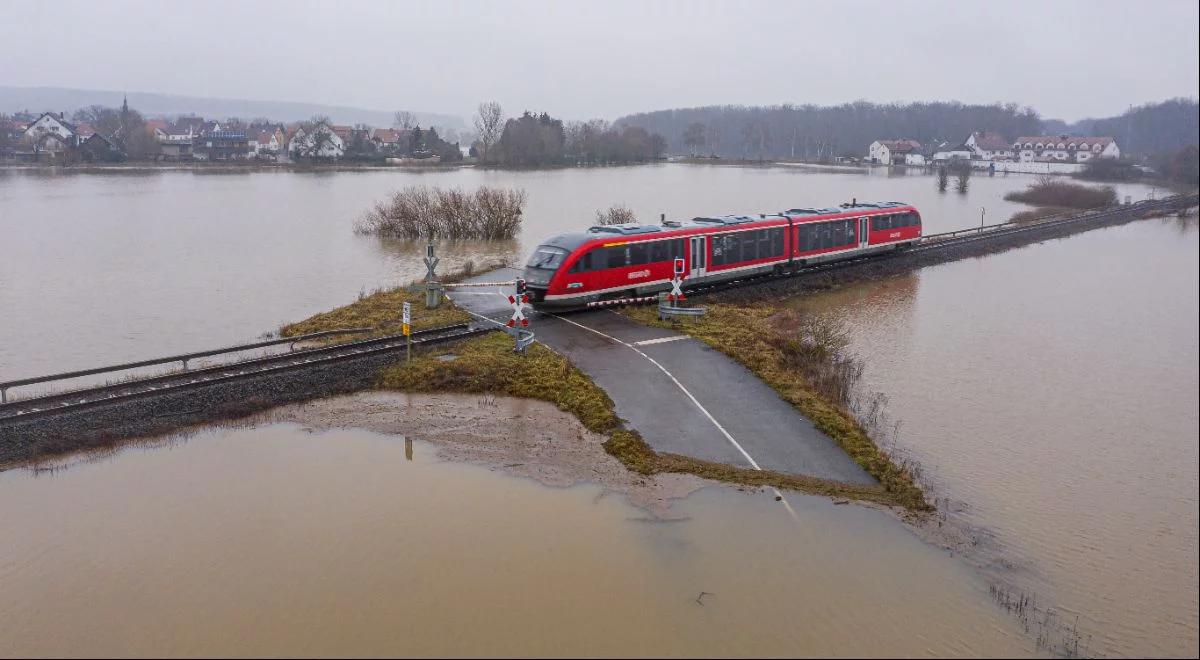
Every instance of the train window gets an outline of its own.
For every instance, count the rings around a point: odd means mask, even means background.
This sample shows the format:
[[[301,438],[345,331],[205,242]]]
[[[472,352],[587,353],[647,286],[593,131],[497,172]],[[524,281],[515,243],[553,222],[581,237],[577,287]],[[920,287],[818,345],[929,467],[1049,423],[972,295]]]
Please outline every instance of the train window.
[[[756,254],[756,245],[754,232],[742,232],[736,237],[739,245],[739,256],[734,260],[739,261],[746,261],[754,259]]]
[[[527,267],[540,269],[555,270],[561,265],[568,253],[567,251],[561,248],[550,246],[539,246],[526,264]]]
[[[643,265],[649,263],[649,245],[645,243],[635,243],[628,246],[630,253],[629,265]]]
[[[784,244],[784,232],[783,228],[774,228],[769,231],[771,249],[770,251],[770,255],[775,257],[783,255],[784,251],[783,242]]]
[[[657,241],[649,244],[650,252],[650,262],[655,263],[665,261],[669,259],[669,241]]]
[[[773,256],[773,253],[771,247],[771,230],[758,230],[758,244],[757,257],[761,259]]]
[[[592,266],[593,252],[587,252],[580,257],[572,266],[569,270],[570,273],[577,273],[592,271]]]
[[[604,248],[606,258],[605,263],[605,268],[618,268],[627,266],[627,255],[625,246],[613,247]]]
[[[712,237],[712,265],[724,265],[734,263],[742,259],[742,247],[741,236],[737,234],[725,234]]]

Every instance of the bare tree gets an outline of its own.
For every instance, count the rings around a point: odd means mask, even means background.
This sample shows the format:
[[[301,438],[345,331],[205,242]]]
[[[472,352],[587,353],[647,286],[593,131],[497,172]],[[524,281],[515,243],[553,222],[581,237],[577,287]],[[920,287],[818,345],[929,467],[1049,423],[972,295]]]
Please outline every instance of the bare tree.
[[[417,124],[416,118],[413,113],[406,111],[398,111],[394,113],[393,124],[394,128],[405,130],[410,129]]]
[[[633,211],[623,204],[615,204],[604,210],[596,211],[595,224],[601,226],[620,224],[633,223],[637,221],[636,216]]]
[[[500,137],[503,125],[503,112],[499,103],[495,101],[481,103],[474,118],[474,125],[479,141],[482,146],[481,157],[485,162],[488,157],[488,151],[491,145],[496,143]]]
[[[957,165],[955,188],[957,192],[965,194],[968,190],[969,186],[969,182],[972,174],[972,169],[969,162],[965,162]]]
[[[696,156],[699,149],[703,148],[706,143],[707,132],[704,124],[700,122],[694,122],[687,127],[682,135],[684,145],[689,148],[692,156]]]

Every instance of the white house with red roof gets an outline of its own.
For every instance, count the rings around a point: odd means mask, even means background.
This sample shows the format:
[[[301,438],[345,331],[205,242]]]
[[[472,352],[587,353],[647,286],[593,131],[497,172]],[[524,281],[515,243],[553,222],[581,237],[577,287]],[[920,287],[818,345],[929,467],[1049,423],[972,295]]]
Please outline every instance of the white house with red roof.
[[[1060,135],[1056,136],[1019,136],[1012,146],[1021,162],[1046,162],[1083,163],[1094,158],[1120,158],[1120,151],[1114,138],[1108,136],[1088,137]]]
[[[909,165],[925,165],[925,158],[921,151],[922,147],[920,142],[910,139],[900,139],[898,140],[876,140],[869,147],[868,162],[886,165],[904,164]]]
[[[981,160],[998,161],[1015,160],[1016,153],[1012,143],[1001,135],[990,131],[977,132],[972,133],[963,144],[970,149],[973,158]]]

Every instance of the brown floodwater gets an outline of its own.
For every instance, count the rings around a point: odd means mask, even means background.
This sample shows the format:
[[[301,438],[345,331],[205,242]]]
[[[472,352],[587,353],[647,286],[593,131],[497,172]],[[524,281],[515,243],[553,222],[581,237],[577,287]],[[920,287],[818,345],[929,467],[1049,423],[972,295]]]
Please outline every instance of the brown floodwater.
[[[801,304],[842,318],[851,333],[853,350],[865,361],[867,387],[889,397],[889,417],[901,422],[897,445],[921,462],[958,519],[976,530],[982,540],[979,555],[991,579],[1056,610],[1059,622],[1077,627],[1089,653],[1105,656],[1196,656],[1198,652],[1198,339],[1198,233],[1194,220],[1154,220],[1085,233],[1000,254],[927,268],[909,275],[814,296]]]
[[[313,432],[295,424],[210,429],[185,438],[75,461],[56,471],[7,471],[0,480],[0,656],[278,655],[618,655],[1029,656],[1034,645],[988,597],[985,581],[964,563],[923,543],[887,512],[790,494],[795,520],[770,495],[717,487],[701,490],[674,507],[679,520],[661,521],[592,485],[555,489],[478,466],[438,460],[431,445],[417,441],[407,454],[404,438],[357,430]]]
[[[409,185],[516,187],[529,194],[523,231],[515,242],[486,244],[475,242],[438,245],[443,273],[470,259],[481,264],[504,258],[520,258],[547,235],[590,226],[597,210],[619,202],[629,205],[643,221],[656,222],[660,212],[672,218],[736,212],[772,212],[796,206],[830,205],[856,198],[910,201],[922,210],[928,231],[945,231],[978,224],[982,207],[988,222],[1001,221],[1024,206],[1003,201],[1003,195],[1034,180],[1028,176],[976,176],[967,194],[937,194],[932,176],[810,171],[790,167],[752,168],[668,164],[646,166],[513,172],[468,168],[432,171],[214,172],[206,169],[81,173],[0,168],[0,381],[187,352],[250,341],[284,324],[353,301],[360,293],[405,284],[425,274],[422,245],[354,234],[353,226],[364,211],[396,189]],[[1145,186],[1124,186],[1120,192],[1139,199],[1153,192]],[[29,395],[34,387],[12,392]]]

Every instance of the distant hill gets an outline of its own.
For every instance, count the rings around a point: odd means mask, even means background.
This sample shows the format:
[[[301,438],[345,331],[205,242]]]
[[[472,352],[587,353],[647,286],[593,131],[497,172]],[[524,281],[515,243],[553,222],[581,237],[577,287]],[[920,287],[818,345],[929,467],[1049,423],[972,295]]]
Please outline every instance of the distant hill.
[[[307,119],[317,114],[327,115],[338,124],[364,123],[374,126],[391,126],[394,111],[374,110],[350,107],[296,102],[197,97],[141,92],[128,92],[129,105],[149,117],[159,116],[196,115],[219,119],[238,117],[246,120],[261,116],[285,122]],[[31,112],[53,111],[70,113],[79,108],[91,105],[119,106],[126,93],[119,91],[45,87],[20,87],[0,86],[0,112],[10,113],[27,110]],[[463,118],[455,115],[411,111],[422,125],[460,129],[467,128]]]

